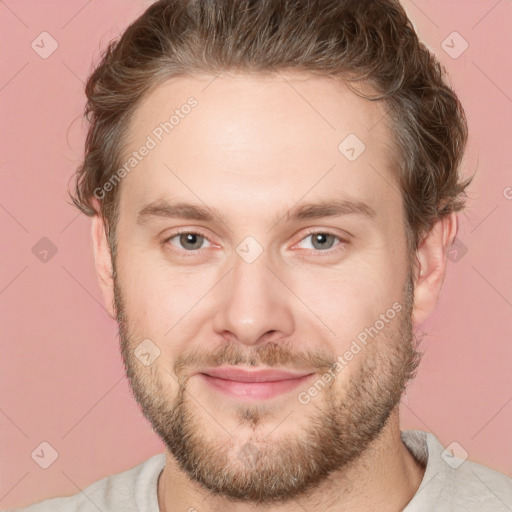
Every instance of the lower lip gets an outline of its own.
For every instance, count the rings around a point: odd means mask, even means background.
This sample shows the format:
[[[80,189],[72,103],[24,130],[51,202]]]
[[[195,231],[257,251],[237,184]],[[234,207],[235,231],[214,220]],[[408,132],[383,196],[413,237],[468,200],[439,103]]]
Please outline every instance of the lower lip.
[[[310,378],[314,374],[311,374],[297,378],[276,381],[258,382],[249,382],[233,381],[219,378],[204,374],[199,374],[205,382],[215,389],[229,396],[240,399],[269,399],[290,391],[296,388]]]

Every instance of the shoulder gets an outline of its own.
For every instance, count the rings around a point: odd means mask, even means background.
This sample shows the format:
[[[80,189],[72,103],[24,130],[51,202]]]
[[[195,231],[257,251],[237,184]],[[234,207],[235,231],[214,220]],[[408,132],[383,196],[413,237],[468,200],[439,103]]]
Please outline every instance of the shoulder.
[[[82,491],[72,496],[53,498],[39,502],[22,509],[15,509],[6,512],[95,512],[99,510],[105,512],[122,510],[126,512],[149,512],[158,511],[157,486],[158,477],[165,464],[165,454],[161,453],[126,471],[108,476],[91,484]]]
[[[463,510],[481,510],[481,506],[485,504],[485,511],[490,512],[508,510],[512,510],[512,479],[499,472],[475,462],[468,460],[464,460],[459,467],[448,467],[443,488],[446,495],[451,495],[451,500],[456,507],[467,507]],[[457,461],[463,460],[453,457]]]
[[[415,495],[405,510],[409,512],[435,510],[439,512],[458,511],[471,512],[476,511],[495,512],[512,509],[512,479],[499,472],[465,458],[457,457],[453,452],[450,445],[445,449],[434,434],[415,430],[401,431],[402,440],[417,459],[426,464],[425,472],[421,483]]]

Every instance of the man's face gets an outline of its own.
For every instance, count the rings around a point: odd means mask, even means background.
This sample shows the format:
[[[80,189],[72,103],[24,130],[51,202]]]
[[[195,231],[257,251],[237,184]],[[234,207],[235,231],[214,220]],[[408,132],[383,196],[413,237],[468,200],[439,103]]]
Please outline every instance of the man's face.
[[[135,397],[183,471],[218,495],[262,503],[293,498],[355,460],[381,431],[419,360],[414,349],[411,320],[413,285],[406,250],[404,214],[393,167],[391,138],[382,104],[360,99],[339,81],[311,76],[241,76],[206,78],[181,77],[157,87],[138,108],[130,124],[126,158],[151,138],[156,142],[120,185],[120,216],[117,228],[118,253],[115,263],[115,297],[123,356]],[[248,378],[224,374],[222,378],[206,374],[232,368],[254,372],[262,369],[287,370],[294,375],[266,377],[267,382],[235,382]],[[221,215],[222,219],[163,215],[163,204],[186,203]],[[332,216],[293,215],[305,205],[345,200],[353,205]],[[197,102],[168,133],[154,130],[193,96]]]

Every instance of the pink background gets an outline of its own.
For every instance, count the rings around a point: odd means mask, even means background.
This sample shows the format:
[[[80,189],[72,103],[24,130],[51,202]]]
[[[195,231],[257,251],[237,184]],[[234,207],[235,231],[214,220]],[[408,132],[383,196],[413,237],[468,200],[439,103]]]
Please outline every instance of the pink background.
[[[150,4],[132,0],[68,0],[64,1],[8,0],[0,3],[2,66],[0,72],[0,99],[2,112],[0,221],[2,225],[2,263],[0,277],[0,305],[3,326],[1,368],[0,423],[0,508],[19,506],[51,496],[73,494],[99,478],[128,468],[163,450],[162,445],[130,396],[119,353],[115,323],[107,317],[96,280],[90,236],[90,220],[67,204],[67,184],[83,153],[84,128],[80,118],[84,103],[83,84],[102,48]],[[457,262],[451,262],[437,310],[423,329],[431,334],[423,341],[424,361],[402,404],[402,429],[415,428],[434,432],[445,446],[456,440],[469,454],[469,458],[512,476],[512,345],[510,341],[512,304],[511,236],[512,206],[511,140],[512,96],[510,63],[512,4],[504,0],[408,0],[403,2],[421,37],[446,66],[467,113],[471,133],[464,174],[479,170],[470,191],[469,209],[462,215],[458,237],[467,249]],[[45,440],[58,452],[58,459],[46,471],[35,463],[30,454]],[[455,60],[446,53],[441,43],[455,30],[470,44],[467,50]],[[58,43],[58,50],[44,60],[30,46],[42,32],[48,32]],[[31,250],[45,236],[57,247],[57,253],[43,264]],[[461,49],[461,39],[446,40],[454,52]]]

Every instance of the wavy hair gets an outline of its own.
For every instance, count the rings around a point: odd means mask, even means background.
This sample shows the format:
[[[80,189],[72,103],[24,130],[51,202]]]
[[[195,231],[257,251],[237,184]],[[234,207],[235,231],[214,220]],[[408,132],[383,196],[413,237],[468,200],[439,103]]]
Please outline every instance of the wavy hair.
[[[116,255],[115,229],[118,217],[118,186],[104,194],[97,212],[92,199],[96,188],[104,186],[119,168],[128,122],[141,101],[154,87],[168,79],[181,74],[233,72],[238,73],[266,73],[294,70],[343,79],[354,92],[372,101],[386,101],[396,150],[396,177],[404,204],[407,241],[410,254],[416,250],[421,238],[439,218],[464,209],[467,187],[474,177],[463,181],[458,173],[467,139],[467,124],[464,111],[456,95],[445,79],[445,69],[419,39],[403,8],[397,0],[160,0],[152,5],[102,52],[101,61],[88,78],[85,90],[87,98],[85,116],[89,124],[83,161],[76,171],[72,201],[86,216],[101,215],[105,224],[112,255]],[[363,94],[357,84],[370,86],[371,94]]]

